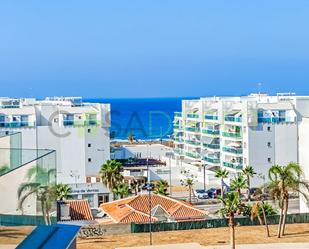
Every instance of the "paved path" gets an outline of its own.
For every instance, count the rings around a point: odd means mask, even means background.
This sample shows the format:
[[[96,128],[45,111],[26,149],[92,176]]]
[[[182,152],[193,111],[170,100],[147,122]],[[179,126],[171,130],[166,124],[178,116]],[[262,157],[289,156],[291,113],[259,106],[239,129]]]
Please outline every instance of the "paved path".
[[[115,248],[118,249],[228,249],[231,247],[228,245],[222,245],[206,246],[202,246],[197,243],[186,243],[184,244],[177,244],[161,245],[149,246],[133,247],[129,247]],[[271,244],[248,244],[236,245],[236,249],[293,249],[308,249],[309,247],[309,243],[275,243]]]

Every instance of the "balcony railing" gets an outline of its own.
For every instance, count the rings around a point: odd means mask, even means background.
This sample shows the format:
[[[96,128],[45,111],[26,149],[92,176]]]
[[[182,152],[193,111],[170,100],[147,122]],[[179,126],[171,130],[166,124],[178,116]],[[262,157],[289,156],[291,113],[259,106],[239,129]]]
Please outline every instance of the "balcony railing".
[[[204,116],[206,120],[218,120],[218,116],[216,115],[206,115]]]
[[[226,137],[237,138],[241,138],[241,133],[237,132],[223,132],[222,135]]]
[[[213,158],[205,156],[204,159],[205,161],[211,163],[215,164],[219,164],[220,163],[220,159],[218,158]]]
[[[202,143],[200,141],[186,140],[185,139],[185,143],[192,145],[199,145]]]
[[[240,117],[229,116],[225,116],[224,120],[230,122],[242,122],[242,118]]]
[[[203,146],[203,147],[211,149],[220,149],[220,144],[208,144],[204,143]]]
[[[33,127],[35,126],[35,122],[21,121],[13,121],[11,122],[0,122],[0,127],[10,128],[27,127]]]
[[[179,155],[183,155],[183,150],[178,148],[175,148],[174,151],[174,153]]]
[[[191,158],[198,159],[196,158],[200,158],[200,155],[197,153],[186,152],[186,154],[185,155]]]
[[[97,120],[85,120],[81,121],[73,120],[63,120],[63,125],[66,126],[93,126],[98,124]]]
[[[175,112],[174,115],[176,117],[182,117],[182,113],[180,112]]]
[[[184,142],[184,139],[180,137],[175,137],[174,140],[175,142],[179,142],[180,143]]]
[[[237,154],[242,154],[243,152],[242,148],[225,147],[223,147],[223,151],[230,153]]]
[[[200,132],[200,128],[196,127],[186,127],[185,129],[186,131],[195,132]]]
[[[220,134],[220,130],[210,129],[203,129],[202,132],[203,134],[214,135],[219,135]]]
[[[199,118],[199,115],[194,113],[189,113],[188,115],[187,113],[187,118]]]
[[[243,168],[243,165],[240,163],[224,162],[223,162],[223,166],[235,169],[240,170]]]
[[[258,122],[261,123],[276,123],[285,122],[288,120],[284,117],[258,117]]]

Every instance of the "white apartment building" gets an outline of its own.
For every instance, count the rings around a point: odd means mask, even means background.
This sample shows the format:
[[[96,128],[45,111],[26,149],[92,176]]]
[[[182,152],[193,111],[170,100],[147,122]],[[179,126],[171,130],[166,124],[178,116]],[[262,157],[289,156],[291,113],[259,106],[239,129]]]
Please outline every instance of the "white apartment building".
[[[176,158],[195,164],[201,164],[210,170],[215,170],[220,167],[229,170],[231,176],[240,171],[244,166],[249,165],[253,166],[259,177],[255,177],[253,184],[256,185],[267,181],[269,168],[274,164],[285,165],[291,162],[298,162],[303,168],[305,176],[309,180],[309,96],[298,96],[290,93],[273,96],[269,96],[265,94],[253,94],[242,97],[211,97],[182,101],[182,112],[175,113],[174,122],[174,141]],[[306,205],[302,201],[301,210],[305,211]]]
[[[16,131],[22,133],[22,149],[50,149],[56,151],[57,175],[57,182],[73,184],[99,181],[98,175],[101,165],[110,158],[110,136],[109,132],[110,122],[110,104],[88,103],[84,103],[80,97],[54,97],[43,100],[0,98],[0,131]]]

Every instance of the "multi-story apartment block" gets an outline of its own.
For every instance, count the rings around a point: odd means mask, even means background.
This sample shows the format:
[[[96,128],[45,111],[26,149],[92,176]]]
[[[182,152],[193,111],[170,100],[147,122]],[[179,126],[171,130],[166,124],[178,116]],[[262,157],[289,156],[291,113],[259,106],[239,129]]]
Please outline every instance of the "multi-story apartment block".
[[[305,176],[309,179],[309,100],[309,96],[296,96],[292,94],[279,94],[275,96],[269,96],[265,94],[253,94],[243,97],[210,97],[193,100],[182,100],[182,112],[175,113],[174,122],[174,142],[176,158],[190,162],[204,165],[206,169],[215,170],[220,167],[229,170],[231,176],[239,172],[247,165],[252,165],[258,174],[253,183],[255,185],[267,181],[268,169],[274,164],[285,165],[291,162],[297,162],[303,167]]]
[[[48,149],[55,150],[57,163],[57,181],[64,183],[83,183],[100,181],[98,176],[101,165],[110,157],[110,138],[109,134],[110,120],[110,104],[88,103],[84,103],[81,98],[77,97],[63,98],[65,97],[54,97],[43,100],[27,99],[20,99],[0,98],[0,131],[11,131],[20,132],[22,136],[22,149]]]

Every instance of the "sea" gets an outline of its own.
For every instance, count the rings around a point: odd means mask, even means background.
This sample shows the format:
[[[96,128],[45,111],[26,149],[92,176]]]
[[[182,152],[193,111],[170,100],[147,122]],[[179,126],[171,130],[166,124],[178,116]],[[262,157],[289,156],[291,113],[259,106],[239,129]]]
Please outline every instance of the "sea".
[[[90,99],[84,99],[85,102],[107,103],[111,103],[111,138],[114,140],[126,140],[131,133],[137,140],[162,140],[169,139],[173,130],[173,124],[174,112],[181,111],[181,100],[186,99],[192,99],[190,98],[147,98],[115,99],[94,98]]]

